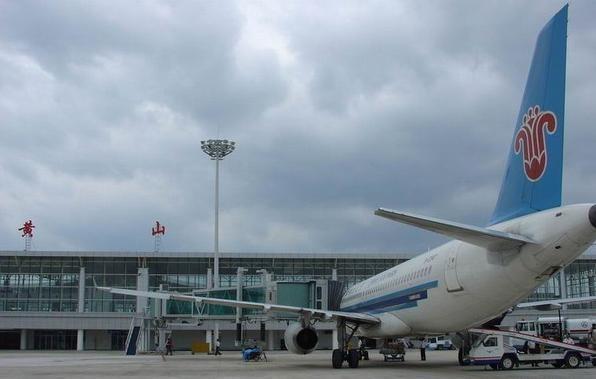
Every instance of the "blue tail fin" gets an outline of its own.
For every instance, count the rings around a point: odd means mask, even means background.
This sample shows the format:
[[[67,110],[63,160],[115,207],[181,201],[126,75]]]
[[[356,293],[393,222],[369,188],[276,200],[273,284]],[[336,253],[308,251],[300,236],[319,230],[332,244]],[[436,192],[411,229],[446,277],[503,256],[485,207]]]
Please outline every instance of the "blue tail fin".
[[[549,21],[540,33],[538,37],[516,125],[507,165],[497,204],[489,224],[493,224],[538,211],[560,206],[561,201],[564,118],[567,23],[568,6],[567,4]]]

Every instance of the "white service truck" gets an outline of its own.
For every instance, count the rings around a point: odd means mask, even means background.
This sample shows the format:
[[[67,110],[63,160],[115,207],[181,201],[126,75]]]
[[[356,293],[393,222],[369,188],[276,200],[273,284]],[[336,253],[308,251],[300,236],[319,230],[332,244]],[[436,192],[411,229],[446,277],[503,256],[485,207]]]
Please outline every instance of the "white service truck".
[[[443,335],[441,336],[434,336],[426,338],[427,342],[427,349],[432,350],[454,350],[455,347],[451,340],[448,336]]]
[[[540,336],[558,339],[561,336],[568,335],[577,342],[582,343],[591,343],[591,333],[596,323],[596,319],[590,318],[573,319],[564,317],[540,317],[533,320],[521,320],[516,322],[515,328],[517,332],[536,336]]]
[[[469,352],[470,363],[476,365],[487,365],[494,369],[508,370],[520,365],[531,364],[535,366],[545,363],[558,368],[563,367],[575,368],[590,362],[596,367],[596,351],[580,346],[569,344],[511,331],[487,329],[470,329],[469,332],[480,335]],[[531,349],[520,350],[512,345],[513,339],[526,341],[535,346]]]

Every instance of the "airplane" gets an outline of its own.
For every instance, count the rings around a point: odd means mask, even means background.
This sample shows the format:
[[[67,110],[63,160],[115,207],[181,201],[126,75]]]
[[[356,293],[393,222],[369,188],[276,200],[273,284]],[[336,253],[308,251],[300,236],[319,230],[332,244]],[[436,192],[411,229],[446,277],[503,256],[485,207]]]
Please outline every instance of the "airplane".
[[[337,322],[339,348],[332,351],[332,367],[341,368],[345,360],[352,369],[358,367],[358,352],[348,348],[348,341],[354,335],[371,338],[388,338],[453,333],[484,325],[529,296],[539,286],[583,253],[596,239],[596,204],[561,205],[567,26],[568,5],[564,5],[544,27],[538,37],[510,148],[507,165],[497,203],[489,225],[480,227],[381,208],[375,211],[376,215],[447,236],[453,240],[359,283],[348,289],[341,299],[340,310],[324,310],[195,296],[169,292],[153,292],[104,287],[95,288],[113,293],[168,300],[180,300],[198,303],[256,309],[268,314],[279,312],[298,314],[298,322],[291,324],[284,333],[288,350],[298,354],[309,354],[317,348],[318,340],[314,324],[319,320],[333,320]]]

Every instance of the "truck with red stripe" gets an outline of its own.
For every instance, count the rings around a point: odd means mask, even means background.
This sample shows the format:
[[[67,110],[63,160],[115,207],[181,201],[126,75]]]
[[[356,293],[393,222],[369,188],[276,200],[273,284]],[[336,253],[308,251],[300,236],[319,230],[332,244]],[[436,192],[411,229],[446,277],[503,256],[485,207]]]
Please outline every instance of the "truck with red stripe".
[[[522,365],[529,365],[538,366],[542,364],[549,364],[557,368],[565,367],[576,368],[591,363],[596,367],[596,350],[585,347],[513,331],[474,328],[468,331],[478,337],[471,348],[468,357],[471,364],[476,365],[487,365],[494,369],[509,370]],[[520,349],[514,346],[513,340],[522,340],[532,344],[532,348]]]

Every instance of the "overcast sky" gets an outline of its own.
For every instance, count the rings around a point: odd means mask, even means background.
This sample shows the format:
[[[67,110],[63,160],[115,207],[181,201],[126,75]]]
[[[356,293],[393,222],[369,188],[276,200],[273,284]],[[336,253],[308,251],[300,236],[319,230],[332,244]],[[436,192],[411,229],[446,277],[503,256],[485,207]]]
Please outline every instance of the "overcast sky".
[[[237,150],[221,164],[220,246],[222,251],[279,252],[421,252],[444,241],[438,236],[374,216],[372,211],[380,206],[478,225],[486,225],[495,204],[536,36],[544,24],[565,4],[561,1],[187,1],[0,1],[0,249],[23,249],[23,242],[17,229],[28,218],[35,223],[34,250],[153,250],[150,228],[157,219],[168,227],[162,250],[209,251],[213,248],[214,163],[200,150],[200,140],[220,137],[237,141]],[[569,10],[566,128],[563,203],[596,202],[596,40],[596,2],[573,0]]]

